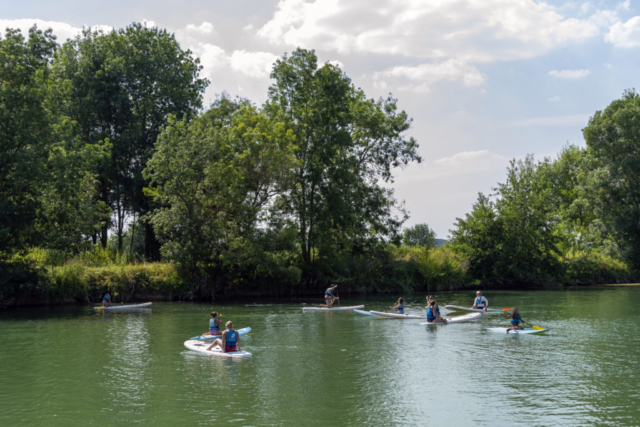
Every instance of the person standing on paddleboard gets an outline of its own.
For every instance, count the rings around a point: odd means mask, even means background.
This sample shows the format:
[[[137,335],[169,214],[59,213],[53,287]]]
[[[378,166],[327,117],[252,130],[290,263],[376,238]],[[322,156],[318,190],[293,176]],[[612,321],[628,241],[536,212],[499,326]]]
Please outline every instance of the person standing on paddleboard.
[[[336,296],[334,296],[334,291],[338,286],[339,285],[335,284],[334,285],[326,289],[325,294],[325,304],[319,306],[323,307],[332,308],[332,304],[337,300],[340,298]]]
[[[511,320],[511,326],[507,329],[507,333],[511,330],[522,330],[525,328],[519,324],[523,321],[522,320],[519,313],[519,309],[515,306],[512,313],[506,312],[505,311],[505,316],[509,318],[510,316]]]
[[[488,300],[483,296],[481,291],[477,291],[476,294],[476,298],[474,299],[474,303],[472,307],[474,309],[481,309],[485,311],[487,311],[488,307]]]
[[[228,321],[225,326],[226,326],[226,330],[222,333],[221,338],[215,339],[211,346],[206,350],[211,351],[212,347],[218,346],[221,348],[221,352],[224,353],[239,351],[241,351],[240,344],[240,335],[237,330],[233,329],[232,321]]]
[[[435,299],[431,296],[427,297],[428,303],[426,307],[427,322],[432,323],[447,323],[446,319],[441,317],[439,308]]]
[[[107,291],[103,298],[102,302],[102,306],[105,307],[110,307],[112,306],[110,293],[111,292]]]
[[[399,298],[397,303],[393,306],[389,308],[394,309],[396,309],[396,312],[400,314],[405,314],[404,311],[404,303],[403,298]]]
[[[211,318],[209,321],[209,332],[202,335],[221,335],[220,326],[222,323],[222,315],[219,315],[219,319],[218,317],[218,313],[214,311],[210,313]]]

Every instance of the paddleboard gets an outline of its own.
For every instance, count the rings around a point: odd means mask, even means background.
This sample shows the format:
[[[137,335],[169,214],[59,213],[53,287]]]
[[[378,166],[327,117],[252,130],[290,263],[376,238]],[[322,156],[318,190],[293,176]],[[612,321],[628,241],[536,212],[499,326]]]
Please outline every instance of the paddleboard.
[[[514,334],[533,334],[546,332],[549,330],[547,329],[539,330],[531,329],[515,330],[511,330],[507,331],[508,328],[505,328],[501,327],[499,328],[487,328],[488,331],[493,332],[501,333]]]
[[[98,307],[94,307],[94,309],[99,310],[118,310],[136,308],[151,306],[153,302],[149,302],[145,303],[132,305],[113,305],[109,307],[104,307],[100,306]]]
[[[208,340],[213,340],[219,338],[221,338],[221,335],[201,335],[201,336],[190,338],[190,340],[199,340],[203,341]],[[247,328],[237,329],[239,335],[244,335],[251,331],[251,327],[245,327]]]
[[[362,315],[378,317],[376,315],[371,313],[372,312],[360,310],[354,309],[354,312]]]
[[[334,308],[313,307],[304,307],[301,309],[308,311],[343,311],[359,309],[364,308],[364,305],[359,305],[357,306],[333,307]]]
[[[450,310],[459,311],[478,312],[482,313],[486,313],[484,310],[480,309],[475,309],[467,307],[464,307],[452,305],[447,305],[443,308]]]
[[[199,353],[208,355],[213,356],[222,357],[239,358],[250,357],[251,353],[243,351],[238,351],[232,352],[222,353],[218,346],[215,347],[210,351],[206,349],[212,344],[196,340],[188,340],[184,342],[184,346],[188,349]]]
[[[426,319],[426,314],[424,315],[412,315],[408,314],[390,313],[375,311],[371,310],[370,313],[377,316],[393,318],[414,319]]]
[[[482,313],[470,313],[465,315],[453,317],[443,317],[447,320],[446,324],[457,323],[461,323],[471,321],[478,319],[482,316]],[[420,325],[434,325],[445,324],[443,323],[436,323],[424,322]]]

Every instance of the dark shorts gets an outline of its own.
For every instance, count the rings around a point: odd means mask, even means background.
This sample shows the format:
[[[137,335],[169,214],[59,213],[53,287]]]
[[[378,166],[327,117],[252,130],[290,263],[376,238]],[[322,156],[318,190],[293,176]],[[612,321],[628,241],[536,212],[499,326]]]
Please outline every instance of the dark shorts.
[[[225,348],[225,352],[232,352],[237,351],[237,346],[235,345],[226,345]]]

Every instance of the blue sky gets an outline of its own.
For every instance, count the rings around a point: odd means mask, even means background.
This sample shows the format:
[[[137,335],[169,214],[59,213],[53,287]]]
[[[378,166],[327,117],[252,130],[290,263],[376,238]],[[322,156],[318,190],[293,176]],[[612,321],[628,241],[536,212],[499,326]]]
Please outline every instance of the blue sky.
[[[480,191],[487,193],[502,179],[509,159],[533,154],[538,158],[556,155],[566,143],[585,145],[581,133],[591,115],[622,95],[624,89],[635,87],[640,63],[640,3],[633,1],[436,0],[314,0],[164,1],[86,1],[0,0],[0,26],[26,29],[34,24],[53,28],[61,42],[75,35],[84,25],[106,29],[125,26],[134,21],[166,28],[175,33],[183,48],[189,48],[203,61],[203,74],[212,81],[204,97],[207,102],[223,91],[247,97],[260,104],[265,100],[270,68],[275,58],[298,47],[316,49],[321,61],[335,61],[370,97],[386,96],[390,91],[414,120],[410,134],[419,141],[423,163],[397,171],[394,187],[397,198],[404,201],[412,217],[407,224],[428,223],[442,239],[447,237],[455,219],[467,213]]]

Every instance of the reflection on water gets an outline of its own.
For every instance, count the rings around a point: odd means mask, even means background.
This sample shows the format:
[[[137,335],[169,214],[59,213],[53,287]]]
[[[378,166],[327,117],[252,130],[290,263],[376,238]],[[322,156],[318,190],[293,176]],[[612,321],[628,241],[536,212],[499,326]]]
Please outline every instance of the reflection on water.
[[[337,312],[303,313],[301,301],[213,306],[208,304],[158,303],[152,310],[96,313],[87,306],[0,312],[0,425],[123,425],[133,423],[145,425],[483,425],[487,426],[538,425],[640,425],[640,368],[638,364],[640,288],[486,293],[492,307],[519,307],[524,320],[551,329],[547,334],[529,336],[488,333],[485,328],[509,324],[501,314],[487,315],[477,322],[434,326],[420,325],[421,320],[383,319]],[[187,351],[182,342],[206,329],[210,311],[216,309],[239,328],[251,325],[252,332],[242,337],[242,348],[253,353],[253,358],[233,359],[210,357]],[[394,298],[354,298],[342,303],[365,304],[368,309],[386,309]],[[468,305],[473,293],[454,293],[435,296],[444,303]],[[424,295],[405,296],[408,312],[424,312]]]

